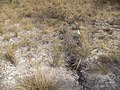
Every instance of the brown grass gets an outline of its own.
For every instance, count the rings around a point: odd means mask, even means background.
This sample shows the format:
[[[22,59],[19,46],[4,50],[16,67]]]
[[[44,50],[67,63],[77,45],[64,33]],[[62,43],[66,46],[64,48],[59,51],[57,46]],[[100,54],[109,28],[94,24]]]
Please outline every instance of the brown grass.
[[[38,70],[37,72],[30,76],[22,76],[24,77],[20,79],[19,84],[13,87],[13,90],[57,90],[56,88],[57,86],[53,83],[55,82],[51,81],[49,77],[45,77],[47,76],[42,74],[44,73],[41,74]]]
[[[120,64],[120,52],[118,51],[112,51],[104,55],[100,55],[99,58],[101,60],[103,61],[101,62],[114,62],[118,64]]]
[[[10,63],[16,66],[18,63],[18,61],[15,56],[15,52],[17,47],[13,45],[12,46],[8,46],[4,47],[6,48],[6,53],[4,55],[5,59],[10,62],[12,62]]]
[[[30,30],[35,26],[46,25],[46,27],[50,28],[50,26],[54,26],[55,24],[58,28],[60,26],[62,22],[69,22],[69,20],[72,22],[79,22],[79,26],[78,24],[79,28],[83,20],[85,25],[91,21],[98,20],[105,20],[109,21],[113,19],[119,18],[120,14],[119,5],[119,0],[7,0],[3,0],[3,2],[1,2],[0,9],[1,10],[0,13],[1,17],[0,18],[0,23],[3,23],[4,20],[8,20],[9,19],[14,22],[16,23],[21,22],[23,25],[25,30]],[[76,52],[80,58],[84,59],[88,57],[91,50],[93,48],[91,43],[90,41],[89,32],[88,32],[90,28],[86,25],[86,30],[82,30],[80,38],[81,38],[81,42],[82,46],[81,48],[76,48],[74,44],[70,44],[67,48]],[[21,43],[22,46],[29,46],[29,38],[24,38]],[[100,45],[105,43],[103,43],[97,46],[100,47],[106,48],[107,47]],[[1,24],[0,27],[0,31],[2,34],[3,30],[2,28],[1,30]],[[109,56],[112,58],[114,58],[112,57],[117,55],[116,54],[112,55]],[[6,40],[9,40],[9,37],[6,36]],[[84,20],[79,19],[81,17],[83,17]],[[57,58],[59,58],[59,55],[57,55]],[[56,62],[58,60],[55,60],[55,64]],[[117,57],[113,57],[115,58]],[[118,62],[118,59],[117,60]]]
[[[53,56],[53,66],[59,67],[62,63],[61,54],[62,53],[61,50],[62,52],[62,47],[61,46],[56,44],[57,42],[53,45],[54,58]]]
[[[10,18],[15,21],[21,20],[23,17],[27,18],[31,18],[31,17],[35,19],[39,19],[41,21],[43,19],[54,19],[65,20],[65,18],[73,17],[77,15],[78,16],[83,16],[87,18],[88,19],[109,19],[117,17],[119,14],[119,9],[118,11],[114,10],[113,12],[110,12],[111,8],[109,8],[109,5],[110,1],[106,0],[74,0],[42,0],[12,0],[8,1],[13,3],[7,4],[6,4],[1,7],[0,8],[3,9],[3,13],[7,16],[6,17],[10,19]],[[117,9],[119,5],[117,5],[118,3],[114,4],[116,5],[110,6],[114,9]],[[101,8],[101,4],[103,5],[102,9],[98,7],[100,6]],[[19,4],[14,3],[16,2],[19,2]],[[113,2],[117,2],[117,0],[116,1]],[[97,3],[98,3],[100,4],[96,4]],[[105,2],[107,3],[104,3]]]

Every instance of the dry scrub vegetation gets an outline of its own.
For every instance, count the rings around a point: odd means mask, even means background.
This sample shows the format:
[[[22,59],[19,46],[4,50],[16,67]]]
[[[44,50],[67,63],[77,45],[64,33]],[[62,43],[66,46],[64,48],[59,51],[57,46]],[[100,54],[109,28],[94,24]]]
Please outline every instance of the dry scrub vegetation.
[[[74,62],[75,66],[72,67],[74,68],[80,61],[78,60],[83,60],[89,57],[90,55],[92,50],[98,48],[108,50],[108,52],[103,56],[98,57],[103,60],[103,59],[109,62],[113,61],[118,63],[119,65],[120,63],[120,52],[113,48],[109,48],[109,40],[107,36],[106,38],[102,37],[98,37],[99,39],[104,38],[102,43],[100,42],[93,43],[90,37],[92,33],[96,33],[96,30],[91,27],[88,26],[92,21],[103,20],[110,22],[111,22],[111,24],[115,23],[114,20],[120,18],[120,1],[118,0],[0,0],[0,35],[4,35],[4,40],[8,42],[11,38],[11,36],[5,34],[9,31],[15,33],[14,37],[18,37],[18,33],[21,29],[24,30],[29,31],[33,29],[35,27],[40,28],[42,27],[39,26],[44,25],[44,27],[51,28],[47,31],[44,30],[43,33],[55,32],[53,28],[57,29],[61,28],[64,29],[64,26],[61,25],[74,24],[77,26],[74,28],[82,30],[80,31],[81,35],[76,38],[80,38],[80,42],[82,46],[78,47],[74,42],[67,43],[65,47],[64,48],[58,45],[57,47],[57,44],[53,46],[55,55],[55,58],[53,62],[54,66],[58,66],[62,63],[60,55],[62,51],[61,48],[65,49],[66,51],[71,53],[77,55],[77,61]],[[22,79],[21,78],[20,85],[16,86],[14,90],[56,90],[56,89],[53,84],[52,86],[52,81],[46,80],[46,77],[45,77],[38,73],[37,75],[34,75],[30,77],[26,77]],[[31,46],[35,44],[35,43],[30,42],[29,38],[31,38],[28,36],[21,36],[22,41],[17,44],[15,45],[17,46],[7,46],[5,47],[6,51],[5,55],[5,59],[9,61],[16,66],[18,62],[15,56],[16,47],[20,47]],[[18,30],[17,26],[13,27],[9,30],[5,29],[4,21],[7,21],[5,20],[10,20],[12,21],[11,26],[13,22],[14,23],[19,23],[22,27]],[[66,39],[68,38],[71,37],[69,33],[66,37]],[[36,36],[37,40],[42,38]],[[119,43],[117,43],[112,44],[115,45]],[[83,26],[85,28],[80,28]],[[59,39],[55,41],[60,41]],[[120,50],[120,44],[118,47],[119,47]],[[7,28],[7,23],[6,26]]]
[[[88,21],[100,20],[104,20],[111,21],[114,19],[119,18],[120,15],[119,10],[119,4],[120,4],[119,0],[1,0],[0,3],[0,17],[0,33],[6,32],[2,30],[3,21],[6,20],[10,19],[11,20],[15,23],[19,23],[20,22],[24,25],[24,29],[26,30],[30,30],[35,26],[39,26],[39,24],[43,24],[47,26],[45,27],[56,26],[57,24],[58,28],[62,23],[67,21],[69,23],[75,22],[76,24],[76,21],[79,21],[80,17],[85,17],[85,20],[82,20],[86,23],[90,22]],[[84,43],[84,46],[82,50],[80,50],[81,54],[80,52],[81,57],[86,57],[89,52],[87,51],[91,50],[91,43],[89,43],[87,39],[89,38],[87,34],[89,34],[89,31],[88,31],[90,28],[85,25],[86,26],[85,28],[86,30],[83,29],[83,31],[81,35],[82,43]],[[106,48],[106,43],[102,43],[102,45],[95,45],[95,47],[97,46],[99,47]],[[10,38],[7,34],[4,39],[8,41],[9,41]],[[15,31],[17,37],[17,31],[14,27],[13,33]],[[22,42],[27,44],[28,41],[24,41]],[[81,26],[81,23],[79,23],[78,26]],[[94,33],[94,29],[92,32]],[[106,40],[103,41],[106,42]],[[113,7],[112,5],[113,3]]]
[[[1,8],[2,16],[1,18],[6,19],[12,19],[14,21],[21,21],[25,19],[23,18],[33,18],[39,20],[39,22],[41,22],[45,21],[47,19],[51,19],[51,22],[55,22],[54,19],[60,19],[57,21],[65,20],[67,18],[75,19],[72,17],[82,16],[87,17],[88,21],[90,19],[94,20],[99,19],[108,19],[108,20],[119,16],[119,11],[115,10],[114,9],[117,7],[119,10],[119,0],[110,0],[112,1],[106,0],[66,0],[68,1],[62,0],[28,0],[3,0],[0,2],[5,4],[1,4]],[[109,4],[115,4],[115,7],[109,7]],[[96,3],[99,3],[99,5],[96,5]],[[114,11],[112,11],[113,9]],[[44,18],[45,20],[43,20]],[[103,8],[100,8],[101,7]]]
[[[46,77],[46,75],[42,74],[38,71],[39,72],[37,72],[30,76],[25,76],[20,79],[19,84],[14,87],[13,90],[56,90],[56,85],[52,82],[54,81],[50,80],[50,77]]]

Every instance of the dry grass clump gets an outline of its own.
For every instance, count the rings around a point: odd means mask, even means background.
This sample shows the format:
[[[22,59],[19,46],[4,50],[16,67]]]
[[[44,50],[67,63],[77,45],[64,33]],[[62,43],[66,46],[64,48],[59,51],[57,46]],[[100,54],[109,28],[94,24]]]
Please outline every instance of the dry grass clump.
[[[19,46],[22,47],[30,46],[30,40],[28,38],[24,37],[23,37],[21,41],[20,43],[19,41]]]
[[[119,52],[115,51],[111,51],[111,52],[101,55],[98,56],[98,61],[99,61],[102,63],[98,65],[96,69],[98,73],[99,72],[103,74],[107,74],[111,68],[112,70],[115,64],[116,65],[120,65],[120,52],[118,51]]]
[[[0,50],[0,62],[1,60],[4,56],[2,52]]]
[[[55,66],[59,67],[62,63],[61,55],[62,51],[62,46],[58,45],[54,44],[56,45],[53,45],[53,51],[54,49],[53,53],[54,52],[53,62],[53,66]]]
[[[36,36],[32,35],[25,35],[27,36],[23,35],[20,35],[20,38],[21,40],[18,44],[19,47],[35,47],[40,44],[37,42],[32,41],[31,38],[34,38],[39,39],[39,35],[38,37],[36,33]]]
[[[20,83],[12,88],[14,89],[12,90],[57,90],[56,86],[57,87],[54,83],[55,82],[51,81],[49,77],[45,77],[47,76],[42,74],[38,71],[37,72],[30,76],[24,76],[23,79],[22,77],[18,83]]]
[[[114,52],[116,51],[112,52],[109,54],[108,53],[108,57],[110,58],[110,61],[113,61],[119,64],[120,64],[120,52]]]
[[[119,4],[120,2],[119,0],[94,0],[95,2],[101,5],[102,3],[103,5],[108,3],[115,4]]]
[[[66,54],[66,58],[68,59],[67,62],[72,69],[74,69],[78,68],[78,67],[82,60],[83,60],[87,59],[90,54],[90,53],[93,48],[90,43],[89,32],[88,28],[87,30],[81,30],[81,33],[79,34],[75,33],[71,30],[72,31],[67,31],[67,29],[65,35],[64,33],[63,49]]]
[[[0,34],[4,33],[3,32],[3,26],[1,22],[0,24]]]
[[[11,38],[12,37],[8,35],[4,35],[4,40],[9,41]]]
[[[8,46],[4,47],[6,48],[6,54],[5,52],[4,56],[6,60],[12,62],[10,63],[16,66],[18,62],[18,61],[15,56],[16,46],[12,45],[13,46]]]
[[[33,26],[33,24],[29,22],[27,22],[24,27],[25,30],[32,30]]]
[[[15,4],[19,4],[19,1],[21,0],[1,0],[0,3],[2,3],[13,4],[14,3]]]
[[[12,5],[3,5],[1,8],[0,6],[1,10],[1,18],[0,19],[3,20],[10,20],[16,22],[17,22],[21,19],[18,18],[19,13],[15,11],[13,6],[15,5],[11,6]]]
[[[118,64],[120,64],[120,52],[118,51],[112,51],[110,52],[105,55],[100,55],[99,58],[102,62],[114,62]]]

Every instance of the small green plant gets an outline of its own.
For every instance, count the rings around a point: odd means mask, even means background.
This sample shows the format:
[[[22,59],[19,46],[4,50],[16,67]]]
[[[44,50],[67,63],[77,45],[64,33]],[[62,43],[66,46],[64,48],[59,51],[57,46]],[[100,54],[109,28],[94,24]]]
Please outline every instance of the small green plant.
[[[32,30],[33,26],[33,24],[31,23],[27,23],[24,27],[25,30]]]

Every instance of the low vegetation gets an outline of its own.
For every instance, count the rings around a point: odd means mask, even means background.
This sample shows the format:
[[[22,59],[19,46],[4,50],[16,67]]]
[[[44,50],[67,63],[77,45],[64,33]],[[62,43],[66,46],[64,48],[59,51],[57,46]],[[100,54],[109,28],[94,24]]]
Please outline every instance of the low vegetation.
[[[60,45],[56,45],[56,44],[52,47],[54,48],[53,51],[54,49],[53,53],[54,51],[53,62],[53,66],[58,67],[63,63],[61,56],[62,50],[61,51],[61,46]]]
[[[119,16],[117,15],[119,14],[115,14],[119,12],[120,11],[113,11],[110,15],[109,12],[111,9],[106,5],[110,2],[114,2],[116,5],[116,6],[112,8],[118,8],[119,0],[110,0],[112,1],[106,0],[73,0],[66,0],[68,1],[62,0],[29,0],[3,0],[0,2],[4,2],[5,5],[2,4],[1,9],[2,7],[2,14],[4,14],[5,15],[1,17],[4,19],[12,19],[12,20],[17,22],[18,21],[22,21],[22,19],[27,18],[31,18],[35,20],[35,21],[42,22],[47,19],[56,20],[56,19],[60,21],[61,20],[65,20],[67,18],[72,18],[82,16],[86,17],[88,20],[91,19],[93,20],[98,19],[111,19]],[[100,7],[101,7],[100,3],[103,4],[103,9],[99,8]],[[99,3],[99,5],[96,5],[96,3]],[[93,3],[93,5],[90,4]],[[100,12],[97,11],[99,10]]]
[[[24,27],[25,30],[30,30],[35,26],[39,26],[43,24],[47,26],[45,27],[53,26],[57,25],[59,27],[62,22],[66,22],[70,24],[71,23],[75,23],[80,20],[82,23],[83,21],[85,25],[86,23],[87,22],[97,20],[105,20],[109,21],[113,19],[118,18],[120,14],[118,8],[119,10],[119,0],[66,0],[68,1],[62,0],[1,0],[0,3],[1,3],[0,8],[1,9],[0,14],[1,15],[0,19],[0,33],[3,33],[3,31],[1,28],[2,27],[3,27],[1,23],[3,23],[4,20],[10,20],[14,22],[14,23],[18,23],[21,22],[21,23]],[[86,34],[90,32],[86,32],[89,29],[86,25],[86,28],[87,30],[83,30],[83,31],[80,37],[82,40],[81,39],[82,45],[83,47],[78,51],[80,55],[78,55],[82,58],[83,58],[87,57],[90,51],[93,47],[91,49],[91,44],[88,39],[89,39]],[[9,41],[10,37],[8,35],[4,35],[4,40]],[[22,44],[26,45],[29,43],[27,39],[26,39],[22,41]],[[17,37],[17,34],[18,30],[14,29],[13,32],[15,32]],[[114,5],[110,7],[108,6],[112,4],[113,3]],[[79,18],[84,17],[84,20]],[[81,26],[81,23],[79,23],[78,26]],[[114,10],[111,12],[112,8]],[[101,6],[102,4],[102,8]],[[74,47],[73,45],[72,47]],[[70,47],[71,49],[71,46]]]
[[[6,48],[6,53],[4,55],[5,59],[11,63],[12,64],[16,66],[18,63],[18,61],[15,56],[15,52],[17,47],[13,45],[9,46],[4,47]]]
[[[106,53],[99,55],[98,59],[102,62],[108,63],[109,62],[114,62],[118,64],[120,64],[120,52],[115,49],[110,47],[115,46],[118,44],[114,42],[114,38],[117,38],[116,33],[113,38],[112,33],[113,33],[115,28],[111,26],[110,22],[114,23],[116,21],[113,21],[120,18],[120,11],[120,1],[118,0],[0,0],[0,41],[8,42],[16,40],[20,40],[21,41],[13,45],[0,46],[1,49],[1,47],[5,49],[5,53],[4,54],[0,52],[0,60],[4,57],[5,59],[15,66],[20,62],[16,59],[15,53],[18,47],[20,48],[22,47],[26,47],[30,49],[26,50],[29,52],[31,48],[39,46],[43,44],[49,43],[49,42],[48,38],[43,39],[42,34],[47,35],[52,32],[52,34],[54,33],[56,34],[50,37],[56,37],[61,31],[63,36],[61,39],[57,39],[52,43],[53,47],[53,60],[52,65],[55,67],[59,67],[63,62],[62,57],[61,59],[61,54],[64,53],[67,60],[66,61],[68,65],[71,69],[76,70],[78,69],[82,61],[86,60],[91,54],[92,56],[91,51],[96,48],[102,50],[100,49],[106,50]],[[18,85],[14,86],[13,85],[13,90],[57,90],[57,87],[55,83],[50,79],[45,76],[38,71],[38,72],[30,76],[23,76],[18,83]],[[102,26],[101,21],[106,21],[108,28],[112,29],[114,29],[110,32],[110,34],[108,29],[106,31],[101,29],[106,25]],[[106,73],[107,71],[106,67],[102,66],[100,66],[95,70],[101,73]],[[38,33],[35,35],[31,35],[31,31],[36,27],[38,30],[35,29]],[[28,35],[24,35],[24,33],[21,34],[22,30],[23,31],[30,33]],[[80,34],[76,33],[78,29],[79,31],[80,29]],[[118,23],[119,25],[120,21],[118,19],[117,25]],[[9,34],[10,33],[15,34],[14,36]],[[110,44],[110,40],[112,41],[111,46]],[[97,25],[93,24],[97,22]],[[104,33],[106,35],[100,35]],[[3,41],[2,39],[1,37],[3,37]],[[97,52],[94,54],[98,54]],[[37,40],[38,42],[34,41]],[[96,28],[99,27],[101,28]],[[62,32],[61,29],[63,30]]]
[[[45,77],[47,76],[42,74],[44,73],[41,74],[38,70],[38,72],[33,74],[34,75],[28,76],[23,76],[18,83],[20,83],[18,85],[14,86],[12,90],[58,90],[56,89],[57,87],[54,82],[49,78],[51,77]]]
[[[108,62],[106,63],[110,62],[111,64],[111,62],[115,63],[120,64],[120,52],[118,51],[119,52],[115,51],[112,51],[104,55],[100,55],[99,58],[102,62]]]

